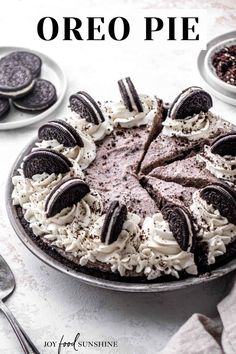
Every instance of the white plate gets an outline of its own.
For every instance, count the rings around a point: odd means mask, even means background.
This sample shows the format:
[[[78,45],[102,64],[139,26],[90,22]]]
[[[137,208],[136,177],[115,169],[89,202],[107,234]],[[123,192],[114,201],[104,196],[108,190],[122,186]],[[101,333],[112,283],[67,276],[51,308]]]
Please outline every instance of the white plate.
[[[225,47],[228,46],[236,45],[236,38],[232,38],[234,39],[228,39],[218,43],[214,46],[210,48],[209,49],[206,54],[204,63],[205,69],[205,71],[208,76],[210,81],[216,85],[227,91],[229,91],[235,94],[236,94],[236,87],[235,85],[231,85],[225,82],[218,77],[216,73],[215,69],[212,64],[212,58],[214,54],[218,52]]]
[[[207,46],[207,50],[202,50],[199,54],[197,61],[199,72],[202,78],[206,85],[206,89],[213,95],[222,101],[232,105],[236,106],[236,94],[226,90],[212,82],[209,78],[209,77],[206,72],[205,65],[205,59],[207,52],[208,51],[214,46],[218,43],[222,42],[222,41],[234,38],[236,38],[236,31],[234,31],[222,35],[215,38],[210,41]]]
[[[22,112],[16,109],[12,105],[10,112],[0,120],[0,130],[6,130],[19,128],[33,124],[42,120],[52,113],[60,104],[65,94],[66,89],[67,85],[67,81],[64,73],[60,66],[52,59],[46,55],[42,53],[26,48],[15,47],[0,47],[0,58],[14,51],[29,51],[39,56],[42,60],[42,68],[40,76],[41,78],[46,79],[52,82],[56,88],[57,94],[57,101],[48,109],[42,112],[38,113],[28,113]]]

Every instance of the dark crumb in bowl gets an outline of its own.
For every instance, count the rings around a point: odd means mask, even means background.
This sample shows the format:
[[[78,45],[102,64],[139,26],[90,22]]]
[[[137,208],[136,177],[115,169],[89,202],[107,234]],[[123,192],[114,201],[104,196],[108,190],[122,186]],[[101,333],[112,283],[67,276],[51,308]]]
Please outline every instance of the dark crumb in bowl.
[[[212,64],[215,69],[216,75],[222,80],[228,84],[236,86],[236,45],[234,45],[227,47],[227,46],[223,48],[212,56]]]

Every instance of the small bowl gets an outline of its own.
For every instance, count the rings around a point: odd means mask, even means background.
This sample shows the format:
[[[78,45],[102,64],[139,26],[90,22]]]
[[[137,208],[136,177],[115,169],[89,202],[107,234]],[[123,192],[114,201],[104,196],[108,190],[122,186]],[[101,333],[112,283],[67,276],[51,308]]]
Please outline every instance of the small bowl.
[[[232,38],[223,41],[210,48],[207,52],[206,56],[205,57],[204,67],[209,80],[210,81],[222,89],[223,89],[229,92],[229,91],[236,94],[236,86],[234,85],[229,84],[220,79],[217,75],[214,67],[212,63],[212,58],[214,54],[218,52],[222,49],[227,46],[236,45],[236,38]]]

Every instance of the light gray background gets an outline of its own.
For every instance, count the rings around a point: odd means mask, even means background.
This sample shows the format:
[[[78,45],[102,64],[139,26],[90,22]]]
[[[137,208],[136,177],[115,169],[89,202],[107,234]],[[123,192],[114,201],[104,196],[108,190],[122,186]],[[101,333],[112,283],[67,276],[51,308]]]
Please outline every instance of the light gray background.
[[[232,276],[228,276],[208,284],[173,293],[159,294],[134,294],[116,293],[90,287],[57,272],[42,263],[29,253],[19,241],[11,227],[5,213],[4,198],[5,186],[9,170],[18,153],[35,134],[37,126],[31,126],[24,129],[14,131],[0,132],[0,159],[1,163],[0,184],[0,195],[1,199],[0,210],[0,251],[12,267],[17,281],[17,289],[7,303],[21,323],[43,353],[56,353],[56,349],[44,349],[44,341],[59,340],[63,333],[68,340],[72,340],[75,334],[80,331],[82,339],[99,340],[117,340],[119,344],[118,350],[81,350],[80,353],[122,353],[139,354],[143,353],[154,354],[163,347],[170,337],[193,312],[200,312],[213,317],[217,317],[216,304],[225,294]],[[126,75],[130,75],[139,91],[156,94],[169,101],[182,89],[193,84],[202,85],[196,66],[197,50],[189,50],[187,46],[181,49],[168,47],[164,50],[156,43],[150,46],[130,47],[119,45],[111,47],[110,43],[105,43],[101,46],[89,42],[80,43],[74,42],[66,43],[59,40],[55,42],[44,42],[36,37],[36,20],[43,16],[52,16],[57,12],[65,16],[64,6],[74,5],[74,10],[66,11],[72,16],[79,16],[79,8],[85,4],[95,10],[94,15],[103,15],[106,7],[112,6],[112,2],[100,1],[36,1],[14,0],[1,4],[0,25],[0,33],[1,45],[19,45],[42,51],[56,59],[65,69],[69,82],[68,94],[60,110],[53,117],[62,118],[67,112],[68,95],[79,89],[85,89],[97,98],[118,95],[116,80]],[[158,16],[158,8],[198,8],[207,10],[207,35],[209,39],[219,34],[235,29],[235,4],[234,0],[220,1],[153,1],[118,1],[121,10],[129,5],[133,9],[141,8],[155,9]],[[22,353],[11,329],[2,314],[0,314],[0,354]],[[215,99],[213,110],[235,123],[235,109]],[[71,349],[61,353],[74,353]]]

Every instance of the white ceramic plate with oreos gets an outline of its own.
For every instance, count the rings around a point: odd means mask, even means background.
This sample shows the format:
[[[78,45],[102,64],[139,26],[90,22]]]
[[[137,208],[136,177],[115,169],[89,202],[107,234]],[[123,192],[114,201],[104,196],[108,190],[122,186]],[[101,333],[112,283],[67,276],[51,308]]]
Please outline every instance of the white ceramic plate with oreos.
[[[235,44],[236,36],[236,30],[216,37],[211,40],[207,45],[207,50],[202,50],[199,54],[197,61],[198,69],[202,79],[203,80],[207,90],[213,95],[222,101],[232,105],[236,106],[236,94],[233,92],[225,88],[229,86],[223,82],[219,85],[220,79],[216,78],[212,81],[213,73],[209,74],[211,72],[209,64],[209,57],[214,50],[214,49],[219,50],[221,49],[221,45],[225,46],[230,43],[231,44]]]
[[[13,52],[20,51],[28,52],[32,53],[36,55],[41,58],[42,63],[41,72],[39,78],[47,80],[55,86],[57,97],[56,101],[48,108],[44,111],[26,112],[15,108],[12,103],[10,110],[7,114],[0,118],[0,130],[6,130],[19,128],[27,126],[38,122],[42,120],[54,112],[63,100],[66,91],[67,83],[66,77],[64,72],[60,66],[51,58],[44,54],[40,52],[35,51],[28,48],[16,47],[12,47],[2,46],[0,49],[0,59]]]
[[[221,266],[214,270],[210,273],[204,274],[198,277],[192,277],[190,276],[185,279],[169,281],[162,281],[159,278],[159,282],[153,283],[124,282],[104,279],[104,277],[96,276],[75,270],[54,256],[44,248],[40,247],[37,243],[26,231],[20,220],[16,207],[12,204],[12,200],[11,196],[13,188],[12,181],[12,176],[16,175],[17,171],[21,164],[24,157],[29,154],[36,140],[34,140],[24,148],[16,160],[12,168],[7,182],[6,199],[6,206],[10,222],[17,235],[26,247],[38,258],[43,262],[59,271],[90,285],[94,286],[118,291],[133,292],[160,292],[173,291],[208,282],[215,279],[223,276],[231,272],[236,269],[236,258]]]

